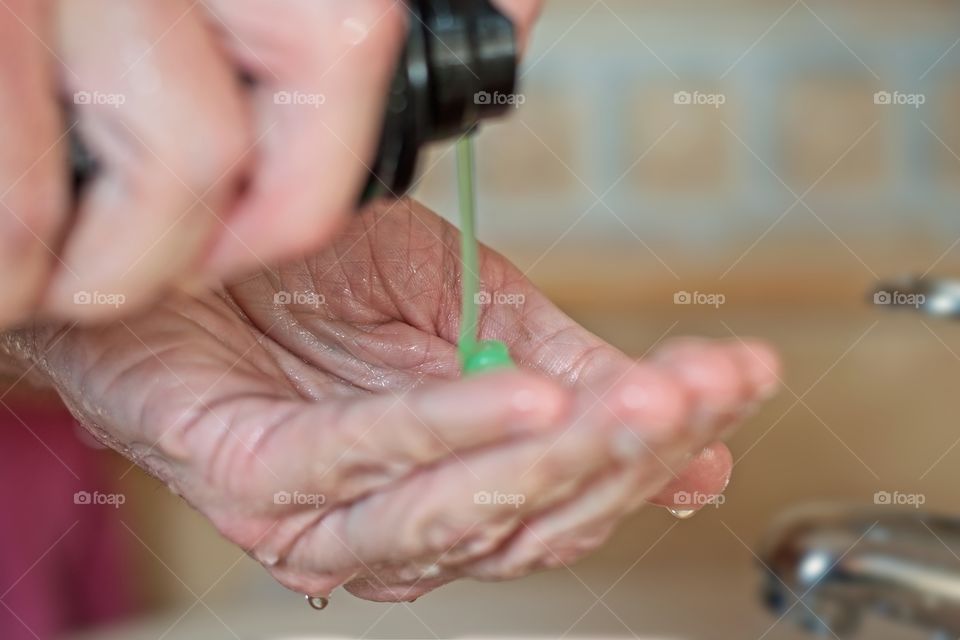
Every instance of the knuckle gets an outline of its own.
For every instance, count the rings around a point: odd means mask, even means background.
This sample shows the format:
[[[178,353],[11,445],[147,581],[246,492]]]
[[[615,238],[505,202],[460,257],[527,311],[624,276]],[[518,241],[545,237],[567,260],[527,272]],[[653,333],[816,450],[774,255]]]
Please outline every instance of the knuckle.
[[[274,491],[278,472],[266,461],[261,443],[269,439],[258,420],[245,418],[245,407],[239,406],[219,415],[203,408],[195,420],[191,413],[185,414],[185,419],[173,432],[177,449],[187,458],[188,465],[198,473],[200,485],[207,493],[210,501],[230,505],[243,505],[251,513],[269,514],[277,511],[279,502]]]

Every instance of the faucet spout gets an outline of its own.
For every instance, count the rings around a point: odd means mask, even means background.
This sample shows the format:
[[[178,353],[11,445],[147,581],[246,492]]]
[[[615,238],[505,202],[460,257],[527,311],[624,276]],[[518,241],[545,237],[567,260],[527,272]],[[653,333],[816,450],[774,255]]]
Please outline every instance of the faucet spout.
[[[851,508],[834,505],[814,505],[791,511],[778,520],[763,542],[759,556],[766,575],[764,595],[767,604],[780,615],[786,615],[811,631],[824,635],[853,636],[865,615],[872,614],[956,637],[960,632],[960,538],[960,519],[940,516],[889,506]]]

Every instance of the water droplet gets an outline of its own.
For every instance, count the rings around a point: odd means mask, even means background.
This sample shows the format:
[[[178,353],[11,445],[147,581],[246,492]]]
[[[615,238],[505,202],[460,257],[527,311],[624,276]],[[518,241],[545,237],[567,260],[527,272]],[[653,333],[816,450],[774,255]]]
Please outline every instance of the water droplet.
[[[682,520],[686,520],[692,518],[697,512],[696,510],[675,508],[668,508],[667,510],[676,518]]]
[[[324,610],[329,604],[329,599],[325,597],[319,596],[311,596],[307,595],[306,598],[308,605],[315,610],[320,611]]]

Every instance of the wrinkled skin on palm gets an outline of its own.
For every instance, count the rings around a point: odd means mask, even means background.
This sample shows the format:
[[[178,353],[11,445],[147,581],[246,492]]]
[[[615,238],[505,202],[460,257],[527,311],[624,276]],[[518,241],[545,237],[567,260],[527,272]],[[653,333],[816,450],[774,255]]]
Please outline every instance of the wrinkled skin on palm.
[[[32,369],[30,376],[54,387],[81,421],[98,437],[168,484],[204,515],[230,540],[252,553],[281,584],[304,594],[325,595],[340,584],[359,597],[384,601],[410,600],[461,576],[500,581],[574,561],[601,545],[622,518],[648,501],[669,505],[677,491],[722,493],[731,472],[731,454],[719,440],[777,386],[777,357],[757,341],[675,340],[638,362],[591,334],[558,310],[502,257],[484,248],[480,257],[484,291],[521,304],[484,306],[480,322],[480,337],[507,342],[519,369],[460,380],[456,348],[460,304],[457,230],[431,212],[407,201],[368,209],[327,251],[301,261],[201,295],[173,294],[152,310],[104,327],[39,324],[6,336],[7,351]]]

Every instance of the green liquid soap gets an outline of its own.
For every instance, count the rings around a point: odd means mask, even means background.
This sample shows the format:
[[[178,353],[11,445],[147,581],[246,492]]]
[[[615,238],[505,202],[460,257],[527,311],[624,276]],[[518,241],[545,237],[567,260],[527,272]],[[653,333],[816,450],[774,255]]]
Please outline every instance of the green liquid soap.
[[[499,341],[477,341],[480,274],[479,273],[478,246],[475,233],[474,149],[471,136],[464,136],[457,144],[458,185],[461,225],[462,310],[458,351],[463,374],[472,375],[515,367],[506,345]]]

